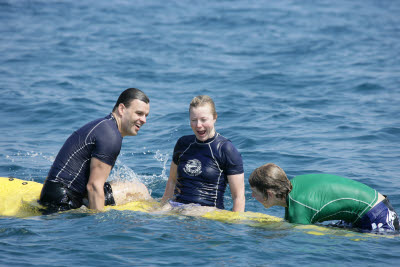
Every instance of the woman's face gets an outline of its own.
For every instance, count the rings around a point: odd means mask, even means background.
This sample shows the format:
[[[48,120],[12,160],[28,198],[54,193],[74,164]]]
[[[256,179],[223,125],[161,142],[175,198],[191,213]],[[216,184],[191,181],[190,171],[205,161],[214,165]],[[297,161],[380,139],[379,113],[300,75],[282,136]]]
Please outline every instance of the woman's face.
[[[212,113],[211,106],[208,104],[190,108],[190,125],[197,139],[204,142],[210,138],[214,137],[215,131],[214,125],[216,121]]]

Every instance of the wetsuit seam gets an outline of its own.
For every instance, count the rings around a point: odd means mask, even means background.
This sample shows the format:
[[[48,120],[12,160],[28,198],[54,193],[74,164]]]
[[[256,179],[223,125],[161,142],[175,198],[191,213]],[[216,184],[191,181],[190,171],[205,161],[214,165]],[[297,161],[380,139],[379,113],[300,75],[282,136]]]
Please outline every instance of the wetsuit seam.
[[[57,174],[55,178],[57,179],[58,178],[62,179],[63,178],[59,177],[60,173],[64,171],[65,168],[73,157],[74,157],[74,155],[83,149],[88,145],[86,143],[85,146],[82,147],[78,149],[73,153],[71,155],[66,162],[59,172]]]
[[[320,213],[323,209],[327,207],[331,204],[337,201],[344,200],[351,200],[356,202],[360,202],[367,205],[368,208],[370,206],[369,203],[368,203],[364,201],[352,198],[338,198],[340,199],[335,199],[330,201],[324,205],[318,210],[316,210],[317,212],[312,216],[311,221],[312,223],[313,221],[315,216]]]
[[[195,136],[195,143],[201,145],[208,145],[214,142],[220,134],[218,133],[216,133],[216,134],[213,139],[214,140],[209,141],[211,142],[203,143],[197,142],[197,138]]]
[[[210,151],[211,155],[218,168],[220,172],[218,178],[216,186],[216,191],[214,205],[216,208],[217,204],[219,188],[219,184],[222,172],[222,171],[219,165],[217,160],[216,160],[212,151],[211,145],[210,143],[208,144]]]
[[[296,203],[307,208],[315,211],[318,212],[318,210],[308,206],[292,198],[290,194],[288,195],[291,200]]]
[[[64,171],[65,168],[73,157],[74,157],[74,155],[86,147],[86,146],[95,144],[94,141],[93,143],[89,143],[75,151],[68,159],[67,161],[61,169],[57,174],[55,178],[63,180],[60,176],[59,178],[60,173]],[[71,181],[68,186],[68,188],[70,187],[79,174],[82,169],[82,166],[83,168],[84,164],[82,164],[79,170],[79,171]],[[85,164],[88,159],[84,161]]]
[[[186,152],[187,151],[188,151],[192,145],[196,143],[196,141],[191,143],[188,145],[188,146],[179,156],[178,163],[180,159]]]
[[[82,163],[80,168],[76,175],[75,176],[71,181],[68,186],[68,188],[70,188],[72,184],[76,179],[79,175],[83,167],[86,163],[86,162],[90,160],[90,159],[91,158],[87,159]],[[90,144],[95,144],[93,143],[92,143]],[[89,143],[88,145],[90,145]]]
[[[105,119],[101,121],[92,128],[87,135],[85,139],[85,146],[87,141],[87,140],[91,133],[102,123],[108,120],[112,120],[112,117],[108,118],[110,119]]]
[[[325,221],[326,218],[332,217],[338,214],[343,213],[357,214],[356,212],[348,211],[339,211],[334,214],[332,214],[322,218],[319,218],[321,219],[317,221]],[[313,224],[312,220],[311,221]]]
[[[371,209],[372,207],[372,203],[374,203],[378,198],[378,193],[375,189],[374,192],[375,190],[375,196],[371,203],[367,204],[367,205],[362,212],[358,215],[356,220],[352,223],[356,223],[364,214],[365,216],[366,211],[367,213],[366,209],[369,208]],[[361,215],[362,213],[362,216]]]
[[[68,159],[67,161],[61,169],[54,178],[64,180],[60,177],[59,176],[66,167],[70,161],[74,156],[77,153],[86,147],[90,145],[96,144],[94,142],[88,143],[87,144],[87,140],[90,134],[102,123],[109,120],[112,120],[112,117],[108,118],[110,119],[104,119],[102,120],[91,129],[85,138],[85,142],[84,146],[75,151]],[[79,175],[83,167],[89,159],[86,159],[81,166],[78,172],[75,176],[70,182],[68,186],[69,189],[71,187],[73,183]]]

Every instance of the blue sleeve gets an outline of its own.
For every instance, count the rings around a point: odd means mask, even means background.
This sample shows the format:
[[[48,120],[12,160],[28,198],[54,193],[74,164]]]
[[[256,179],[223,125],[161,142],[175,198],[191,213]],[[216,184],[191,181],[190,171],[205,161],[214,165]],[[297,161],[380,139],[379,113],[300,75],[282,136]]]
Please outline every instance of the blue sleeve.
[[[96,132],[94,133],[95,139],[95,147],[92,153],[92,157],[95,157],[101,161],[111,166],[114,166],[116,160],[120,152],[122,144],[122,139],[120,135],[111,127],[105,123],[100,126],[100,127],[96,128]]]
[[[182,152],[182,138],[180,138],[177,142],[174,148],[173,155],[173,162],[177,165],[179,165],[179,158]]]
[[[244,173],[243,164],[241,155],[238,151],[230,141],[225,142],[223,145],[221,150],[222,154],[222,158],[224,163],[224,168],[223,168],[227,175],[231,175],[240,174]]]

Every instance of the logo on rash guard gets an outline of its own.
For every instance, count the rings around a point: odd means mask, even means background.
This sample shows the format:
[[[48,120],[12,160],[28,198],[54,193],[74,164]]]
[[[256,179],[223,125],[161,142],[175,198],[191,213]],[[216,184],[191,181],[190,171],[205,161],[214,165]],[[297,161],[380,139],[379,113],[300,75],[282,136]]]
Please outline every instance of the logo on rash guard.
[[[197,176],[201,174],[202,173],[201,168],[201,163],[200,161],[196,159],[192,159],[187,162],[183,170],[189,175],[192,176]]]

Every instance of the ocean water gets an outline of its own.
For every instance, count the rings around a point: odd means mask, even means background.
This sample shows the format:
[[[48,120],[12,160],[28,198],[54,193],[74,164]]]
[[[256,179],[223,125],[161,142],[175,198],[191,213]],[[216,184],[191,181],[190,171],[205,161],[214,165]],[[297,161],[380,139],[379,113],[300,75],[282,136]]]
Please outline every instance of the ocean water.
[[[139,180],[146,184],[156,200],[162,196],[167,180],[174,144],[179,137],[191,133],[188,117],[188,104],[195,95],[208,94],[215,100],[218,114],[217,131],[230,139],[243,155],[246,183],[246,210],[283,217],[283,209],[275,207],[266,210],[252,198],[247,179],[253,169],[267,162],[274,162],[283,168],[290,177],[307,173],[330,173],[345,176],[364,183],[389,196],[393,207],[400,213],[400,119],[400,18],[400,5],[398,1],[288,1],[208,1],[164,1],[90,0],[86,1],[0,0],[0,176],[11,176],[42,183],[56,155],[66,139],[73,131],[89,121],[108,115],[121,91],[130,87],[141,88],[151,99],[151,108],[147,123],[136,137],[125,137],[119,158],[110,178],[122,177],[129,180]],[[357,266],[394,265],[400,261],[400,236],[360,236],[356,238],[341,234],[314,235],[286,223],[257,225],[235,224],[186,216],[164,216],[139,212],[115,210],[103,213],[68,213],[28,218],[0,218],[0,266],[249,266],[302,265]],[[232,202],[228,189],[225,198],[226,208],[231,210]]]

